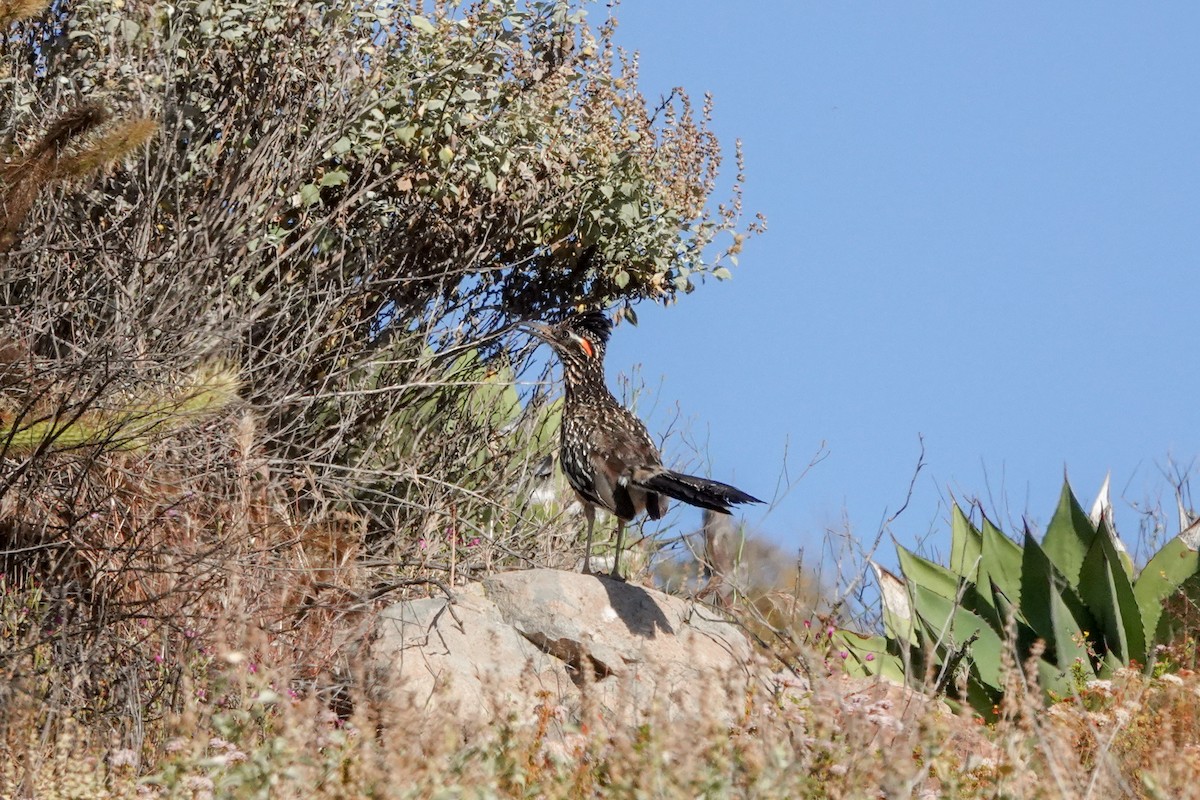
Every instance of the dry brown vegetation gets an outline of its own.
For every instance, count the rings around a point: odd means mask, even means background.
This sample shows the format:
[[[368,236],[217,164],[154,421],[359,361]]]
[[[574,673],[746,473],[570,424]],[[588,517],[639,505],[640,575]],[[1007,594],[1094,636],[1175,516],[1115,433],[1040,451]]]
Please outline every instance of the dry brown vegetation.
[[[173,714],[152,725],[141,747],[132,747],[63,709],[50,730],[35,710],[10,701],[1,745],[0,790],[6,796],[66,797],[159,796],[434,797],[438,796],[561,797],[1001,797],[1196,797],[1198,729],[1195,711],[1200,682],[1194,674],[1155,679],[1131,672],[1085,691],[1077,701],[1045,711],[1039,691],[1022,689],[1021,671],[1013,671],[1013,691],[999,721],[986,727],[970,716],[953,716],[939,701],[821,671],[802,689],[784,677],[748,695],[742,715],[731,725],[714,717],[690,723],[686,737],[664,715],[636,728],[615,726],[593,707],[579,720],[564,719],[549,698],[532,726],[517,726],[502,719],[481,728],[450,715],[382,703],[360,702],[349,716],[338,717],[319,696],[296,693],[284,659],[263,655],[267,636],[247,632],[238,650],[228,642],[193,666]],[[227,623],[226,636],[244,627]]]
[[[816,582],[791,571],[751,589],[745,622],[807,685],[782,678],[750,694],[736,726],[707,721],[681,737],[666,719],[631,730],[614,726],[595,709],[568,720],[548,700],[533,729],[501,721],[485,729],[387,703],[368,690],[352,645],[378,608],[407,596],[440,592],[488,570],[575,563],[579,528],[559,502],[535,498],[556,431],[550,387],[510,323],[582,303],[611,305],[630,318],[637,300],[671,301],[708,277],[722,278],[761,221],[744,224],[737,183],[713,211],[720,151],[707,126],[710,103],[694,107],[683,92],[649,105],[637,92],[636,60],[615,48],[613,21],[589,27],[567,4],[329,6],[280,0],[148,4],[79,0],[66,6],[0,2],[0,21],[13,25],[4,44],[0,246],[0,797],[160,796],[895,797],[926,790],[960,797],[1185,797],[1196,785],[1196,679],[1126,676],[1046,713],[1014,664],[1010,709],[989,729],[918,696],[846,682],[810,614]]]

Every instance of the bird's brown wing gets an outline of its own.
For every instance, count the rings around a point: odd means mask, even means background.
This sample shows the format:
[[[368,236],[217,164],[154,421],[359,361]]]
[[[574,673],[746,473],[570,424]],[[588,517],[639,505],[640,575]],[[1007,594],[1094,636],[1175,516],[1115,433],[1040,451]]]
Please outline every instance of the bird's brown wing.
[[[604,506],[623,519],[628,520],[644,509],[652,519],[659,519],[666,511],[666,500],[657,493],[649,493],[630,484],[633,474],[661,468],[661,458],[642,422],[626,409],[619,407],[602,417],[605,421],[592,431],[589,455],[593,469],[595,493]]]

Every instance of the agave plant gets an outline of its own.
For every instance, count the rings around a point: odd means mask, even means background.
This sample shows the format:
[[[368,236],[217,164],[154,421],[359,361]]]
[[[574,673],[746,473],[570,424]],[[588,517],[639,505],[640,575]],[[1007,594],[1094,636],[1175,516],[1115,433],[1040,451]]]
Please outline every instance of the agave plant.
[[[179,377],[176,386],[152,386],[128,397],[113,396],[102,387],[80,396],[67,381],[43,380],[39,383],[16,387],[22,402],[0,405],[0,455],[23,456],[36,451],[61,451],[90,446],[104,446],[112,450],[135,450],[146,446],[155,435],[175,430],[228,407],[238,400],[241,381],[237,369],[221,362],[206,362]]]
[[[1049,699],[1068,696],[1088,680],[1107,677],[1120,667],[1152,668],[1157,646],[1171,635],[1171,618],[1163,614],[1164,601],[1200,575],[1200,521],[1189,524],[1181,508],[1181,533],[1173,538],[1138,571],[1113,530],[1107,480],[1090,515],[1083,511],[1065,480],[1057,509],[1040,543],[1026,528],[1022,544],[1004,534],[985,518],[977,528],[956,503],[952,511],[950,564],[943,566],[897,545],[901,577],[873,564],[880,585],[884,635],[867,637],[845,629],[834,635],[852,674],[877,675],[943,690],[965,684],[965,700],[980,713],[991,716],[1003,693],[1002,656],[1006,647],[1016,646],[1011,655],[1022,665],[1035,657],[1040,685]]]

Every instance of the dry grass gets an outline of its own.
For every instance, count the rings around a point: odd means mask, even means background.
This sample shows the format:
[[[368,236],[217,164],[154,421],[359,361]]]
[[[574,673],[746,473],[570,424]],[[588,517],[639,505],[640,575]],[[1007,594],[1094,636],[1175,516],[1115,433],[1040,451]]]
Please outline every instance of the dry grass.
[[[714,713],[682,726],[663,713],[638,727],[618,725],[587,702],[579,718],[564,714],[555,697],[543,697],[528,726],[503,718],[481,727],[455,716],[391,703],[363,667],[356,645],[377,609],[432,587],[400,578],[380,584],[380,569],[363,558],[363,520],[330,507],[297,508],[262,454],[255,415],[235,405],[195,427],[164,427],[161,438],[137,450],[76,449],[44,455],[19,493],[14,487],[0,521],[10,542],[36,548],[33,556],[11,545],[0,602],[0,797],[642,797],[912,797],[1013,798],[1190,797],[1200,788],[1200,676],[1191,671],[1154,678],[1129,671],[1047,711],[1031,675],[1015,663],[1006,664],[1009,692],[998,723],[986,725],[902,687],[852,680],[841,673],[837,653],[821,647],[823,626],[803,625],[804,604],[776,602],[768,615],[748,600],[741,609],[754,629],[796,632],[768,643],[777,658],[796,665],[804,679],[778,677],[746,696],[744,711],[732,726]],[[1195,639],[1183,635],[1163,661],[1192,665]]]
[[[127,699],[161,709],[142,709],[138,732],[114,723],[117,717],[53,698],[55,682],[79,677],[76,663],[55,664],[60,655],[52,635],[36,645],[27,662],[32,673],[10,672],[0,718],[0,797],[536,797],[559,798],[829,797],[1183,798],[1196,796],[1200,781],[1200,677],[1191,672],[1154,678],[1127,671],[1110,682],[1093,684],[1080,697],[1046,710],[1023,670],[1011,669],[1010,695],[999,721],[991,726],[951,713],[942,702],[891,685],[851,680],[809,651],[814,669],[807,682],[779,677],[747,695],[743,714],[732,726],[712,716],[682,727],[664,714],[637,728],[614,724],[586,702],[580,719],[566,717],[552,697],[543,697],[532,724],[520,726],[503,718],[479,727],[455,716],[389,703],[375,686],[356,685],[334,703],[315,687],[311,671],[286,643],[332,636],[328,625],[286,635],[244,615],[233,614],[189,635],[190,646],[164,650],[171,632],[148,633],[134,624],[124,628],[131,657],[146,660],[123,668],[141,671],[143,693]],[[45,605],[35,588],[5,585],[0,604],[0,632],[7,645]],[[226,588],[225,608],[256,606],[236,583]],[[169,688],[179,693],[170,702],[161,693]]]

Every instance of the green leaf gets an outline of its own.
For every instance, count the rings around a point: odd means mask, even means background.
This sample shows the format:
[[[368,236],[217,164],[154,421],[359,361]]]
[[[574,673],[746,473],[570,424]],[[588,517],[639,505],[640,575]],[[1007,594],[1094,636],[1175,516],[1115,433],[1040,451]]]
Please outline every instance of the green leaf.
[[[1113,652],[1107,651],[1104,655],[1097,673],[1098,677],[1111,677],[1119,671],[1127,666],[1125,663],[1118,659]]]
[[[299,194],[300,204],[305,207],[320,203],[320,189],[314,184],[306,184],[300,187]]]
[[[1042,658],[1038,660],[1037,665],[1038,680],[1045,696],[1049,699],[1060,700],[1074,695],[1073,674],[1071,670],[1062,668]]]
[[[980,573],[981,583],[985,577],[992,587],[1000,590],[1019,610],[1021,599],[1021,577],[1023,553],[1021,548],[998,529],[985,517],[982,524]]]
[[[1023,556],[1020,611],[1023,617],[1038,636],[1046,642],[1048,657],[1053,659],[1060,669],[1067,670],[1079,659],[1090,665],[1087,634],[1095,624],[1091,614],[1030,532],[1026,530]]]
[[[969,679],[967,685],[967,701],[971,708],[985,720],[989,722],[994,722],[999,718],[998,709],[1002,694],[999,690],[984,685],[973,674]],[[951,704],[952,709],[958,704]]]
[[[960,577],[936,563],[921,557],[898,545],[896,547],[900,567],[908,585],[919,585],[951,601],[958,601],[962,583]]]
[[[1148,637],[1157,637],[1159,622],[1163,612],[1163,603],[1180,589],[1186,581],[1200,573],[1200,553],[1191,544],[1200,527],[1198,523],[1176,536],[1154,555],[1143,569],[1134,584],[1134,590]]]
[[[835,655],[843,664],[847,672],[856,677],[881,676],[896,683],[903,684],[907,682],[903,662],[888,650],[888,641],[882,636],[867,636],[841,628],[835,632],[831,643],[835,650]],[[847,657],[841,659],[843,652]]]
[[[994,629],[1007,631],[1010,618],[1016,630],[1016,650],[1018,654],[1027,654],[1040,638],[1025,621],[1020,618],[1019,611],[999,589],[992,587],[992,595],[991,599],[996,621]]]
[[[1123,664],[1135,660],[1146,666],[1147,660],[1147,634],[1139,603],[1115,542],[1106,522],[1101,520],[1099,529],[1085,558],[1080,573],[1080,596],[1094,615],[1102,631],[1105,643]]]
[[[1035,640],[1039,638],[1030,627],[1019,620],[1015,607],[1000,590],[996,589],[993,598],[997,612],[1005,619],[1013,619],[1016,623],[1016,651],[1020,654],[1028,654]],[[1056,663],[1048,661],[1044,655],[1038,659],[1038,680],[1042,686],[1042,690],[1047,694],[1054,690],[1060,697],[1065,697],[1072,693],[1072,681],[1070,681],[1070,670],[1058,667]]]
[[[730,270],[724,267],[718,267],[712,271],[713,277],[719,280],[730,280],[732,277]]]
[[[325,173],[320,182],[320,186],[325,187],[342,185],[348,182],[349,175],[344,171],[340,170],[332,170]]]
[[[532,434],[531,445],[536,452],[548,451],[560,438],[562,406],[563,400],[561,395],[547,405],[541,412]]]
[[[1080,571],[1084,559],[1091,546],[1096,534],[1096,530],[1087,514],[1081,508],[1070,489],[1069,484],[1064,480],[1058,507],[1047,529],[1042,546],[1046,554],[1073,587],[1079,587]]]
[[[619,289],[624,289],[629,284],[630,276],[628,272],[624,270],[619,270],[614,276],[614,281]]]
[[[331,146],[331,152],[335,155],[341,155],[349,151],[353,145],[351,141],[347,136],[342,136]]]
[[[973,636],[978,635],[969,650],[969,661],[982,682],[990,687],[1001,688],[1003,684],[1000,672],[1000,664],[1004,645],[999,635],[982,618],[959,605],[921,586],[911,586],[915,612],[924,626],[931,641],[937,643],[939,651],[948,654],[951,648],[961,647]]]
[[[951,556],[949,568],[956,574],[964,576],[971,582],[977,582],[979,573],[979,564],[982,554],[982,535],[971,523],[956,502],[952,510],[951,541]]]
[[[426,18],[418,15],[413,15],[410,19],[412,26],[419,31],[428,34],[432,34],[436,32],[435,26]]]

